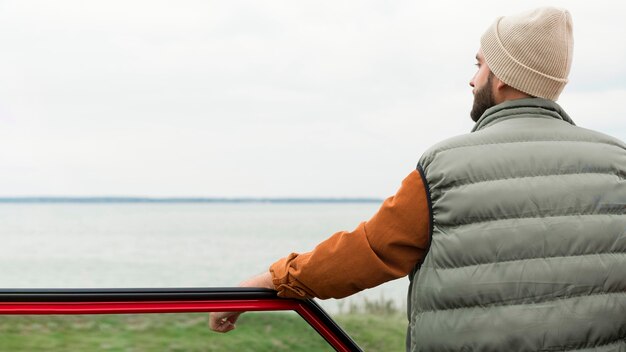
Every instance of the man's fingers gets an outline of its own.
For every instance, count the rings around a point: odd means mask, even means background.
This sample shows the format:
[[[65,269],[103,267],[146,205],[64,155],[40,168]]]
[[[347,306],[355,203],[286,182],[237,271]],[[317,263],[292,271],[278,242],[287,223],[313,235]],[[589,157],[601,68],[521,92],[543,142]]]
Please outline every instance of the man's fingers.
[[[213,330],[217,332],[222,332],[222,333],[230,331],[234,329],[235,327],[235,325],[231,322],[227,320],[223,321],[221,321],[214,327],[212,327]]]
[[[238,317],[242,313],[238,312],[221,312],[217,313],[210,313],[209,325],[212,330],[218,332],[222,332],[222,333],[230,331],[236,328],[235,323]]]

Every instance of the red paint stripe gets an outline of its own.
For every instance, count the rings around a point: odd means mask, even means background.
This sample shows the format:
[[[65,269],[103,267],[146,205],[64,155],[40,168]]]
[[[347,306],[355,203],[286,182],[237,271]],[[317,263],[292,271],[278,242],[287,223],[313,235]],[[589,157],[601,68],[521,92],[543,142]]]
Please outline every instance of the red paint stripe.
[[[211,301],[133,301],[111,302],[0,302],[0,314],[114,314],[137,313],[162,313],[197,312],[240,311],[294,310],[299,306],[295,301],[277,300],[233,300]]]

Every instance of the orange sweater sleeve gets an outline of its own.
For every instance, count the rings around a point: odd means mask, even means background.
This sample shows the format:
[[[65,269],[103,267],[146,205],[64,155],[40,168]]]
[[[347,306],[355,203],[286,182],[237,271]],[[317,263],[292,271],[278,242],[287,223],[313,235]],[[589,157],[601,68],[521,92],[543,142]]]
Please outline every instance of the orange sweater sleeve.
[[[275,288],[281,297],[300,298],[341,298],[394,279],[406,276],[425,255],[428,246],[430,218],[426,188],[418,171],[413,171],[404,180],[396,195],[385,200],[378,212],[369,221],[361,223],[353,232],[344,231],[336,233],[315,247],[313,251],[301,254],[293,253],[271,265],[270,270]]]

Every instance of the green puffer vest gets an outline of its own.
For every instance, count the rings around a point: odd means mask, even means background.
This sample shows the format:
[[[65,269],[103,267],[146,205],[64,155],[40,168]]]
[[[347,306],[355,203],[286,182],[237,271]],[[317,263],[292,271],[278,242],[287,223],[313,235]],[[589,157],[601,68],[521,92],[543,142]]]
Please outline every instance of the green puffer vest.
[[[565,112],[555,102],[535,98],[504,102],[486,111],[470,134],[453,138],[436,145],[424,154],[418,167],[428,187],[432,218],[430,248],[425,258],[410,276],[409,305],[410,334],[406,348],[413,351],[626,351],[626,145],[617,139],[575,126]]]

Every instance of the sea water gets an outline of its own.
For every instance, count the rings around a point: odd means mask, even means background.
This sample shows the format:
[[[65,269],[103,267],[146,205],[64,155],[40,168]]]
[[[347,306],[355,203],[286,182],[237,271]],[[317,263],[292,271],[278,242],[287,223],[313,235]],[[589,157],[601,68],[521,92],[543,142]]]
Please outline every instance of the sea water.
[[[236,203],[0,203],[0,288],[30,288],[231,287],[250,276],[267,270],[270,264],[289,253],[309,251],[321,241],[339,230],[352,230],[362,221],[369,219],[379,207],[379,203],[300,203],[244,202]],[[390,282],[340,301],[330,300],[320,302],[330,313],[336,313],[351,305],[362,305],[365,299],[372,301],[391,300],[396,307],[404,308],[408,279],[404,278]]]

